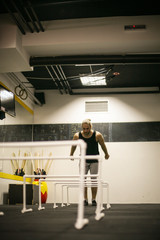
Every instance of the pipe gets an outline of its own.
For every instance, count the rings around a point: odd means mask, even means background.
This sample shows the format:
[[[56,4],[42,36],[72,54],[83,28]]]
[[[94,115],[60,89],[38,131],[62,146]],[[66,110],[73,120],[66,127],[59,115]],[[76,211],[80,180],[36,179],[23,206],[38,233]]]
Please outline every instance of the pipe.
[[[30,65],[33,66],[55,65],[58,64],[63,65],[82,64],[107,64],[111,65],[112,64],[116,65],[127,64],[160,64],[160,54],[140,54],[138,55],[124,55],[126,56],[118,55],[93,55],[73,56],[69,56],[49,57],[31,57],[30,60]]]
[[[37,7],[43,7],[48,6],[59,5],[63,4],[82,3],[86,4],[86,2],[91,2],[92,4],[94,0],[66,0],[68,1],[60,0],[57,0],[53,1],[42,1],[33,3],[34,6]]]
[[[65,84],[64,85],[63,80],[62,82],[56,71],[54,68],[54,66],[51,66],[52,69],[54,73],[58,80],[59,80],[60,84],[67,95],[67,92]],[[60,76],[61,76],[61,75],[58,68],[57,69],[57,65],[56,67],[58,72],[59,72]]]
[[[65,81],[63,80],[65,80],[61,69],[60,66],[61,65],[56,65],[56,68],[62,79],[62,81],[65,87],[66,91],[67,94],[67,89],[69,91],[68,87]]]
[[[16,17],[9,8],[8,5],[7,5],[5,0],[3,0],[3,3],[5,7],[14,21],[18,27],[21,32],[21,33],[25,35],[26,33],[22,26],[21,25],[18,21]]]
[[[61,94],[63,94],[62,90],[61,90],[53,76],[49,69],[49,67],[45,66],[50,76],[58,89]]]
[[[66,76],[60,64],[59,67],[63,76],[63,78],[65,82],[69,92],[69,94],[72,94],[72,90]]]
[[[38,34],[39,30],[37,26],[31,16],[27,8],[25,6],[24,9],[27,15],[31,22],[34,27],[34,28],[37,32]]]
[[[83,74],[83,76],[92,76],[96,75],[94,76],[101,74],[105,74],[107,76],[112,69],[114,67],[112,65],[108,67],[110,68],[102,68],[98,70],[94,71],[93,70],[91,74]],[[79,80],[80,75],[79,77],[79,75],[75,76],[70,76],[68,77],[69,81],[72,81]]]
[[[30,25],[29,24],[26,20],[17,6],[14,1],[12,3],[17,12],[22,20],[26,25],[32,34],[34,32]]]
[[[28,5],[28,6],[30,9],[34,17],[37,22],[37,24],[38,24],[41,31],[44,32],[44,29],[40,21],[37,16],[37,15],[32,6],[30,1],[27,1]]]
[[[119,91],[107,92],[108,91],[104,92],[72,92],[72,95],[101,95],[105,94],[103,95],[116,94],[155,94],[155,93],[159,94],[160,92],[160,90],[154,90],[156,91],[150,90],[152,91],[147,90],[149,91],[123,91],[119,92],[121,91],[117,92]]]

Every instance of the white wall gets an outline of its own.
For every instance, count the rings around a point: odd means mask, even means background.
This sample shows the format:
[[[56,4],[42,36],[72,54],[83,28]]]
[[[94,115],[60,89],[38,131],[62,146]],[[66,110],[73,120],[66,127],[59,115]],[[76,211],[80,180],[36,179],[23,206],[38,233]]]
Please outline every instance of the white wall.
[[[91,118],[92,122],[130,122],[153,121],[160,121],[160,109],[159,105],[160,99],[160,94],[148,94],[114,95],[103,95],[99,96],[87,95],[82,96],[74,95],[62,95],[55,91],[49,90],[45,92],[45,97],[46,103],[43,107],[35,106],[34,124],[63,123],[81,123],[82,120],[87,117]],[[90,113],[92,114],[85,113],[85,102],[91,100],[109,100],[109,113]]]
[[[91,118],[92,122],[130,122],[153,121],[160,121],[160,110],[159,106],[160,98],[160,94],[145,94],[125,95],[79,96],[61,95],[56,91],[49,90],[51,91],[45,91],[46,104],[41,107],[36,105],[34,111],[33,124],[72,123],[80,123],[83,119],[87,117]],[[160,203],[160,183],[159,179],[160,163],[160,142],[112,142],[106,143],[111,159],[103,161],[103,179],[109,182],[110,186],[110,203]],[[55,160],[50,170],[49,174],[78,174],[78,162],[69,160]],[[98,113],[86,114],[84,106],[86,100],[109,100],[109,113]],[[63,149],[57,148],[52,149],[53,154],[58,155],[62,155],[67,156],[70,151],[70,147],[64,147]],[[30,118],[26,118],[17,108],[17,120],[24,124],[27,124]],[[73,202],[77,202],[77,189],[70,189],[70,200]],[[49,193],[48,198],[48,202],[53,202],[53,185],[48,182]],[[61,194],[59,186],[57,201],[61,202]],[[103,197],[106,201],[106,196]],[[102,149],[101,154],[103,155]]]

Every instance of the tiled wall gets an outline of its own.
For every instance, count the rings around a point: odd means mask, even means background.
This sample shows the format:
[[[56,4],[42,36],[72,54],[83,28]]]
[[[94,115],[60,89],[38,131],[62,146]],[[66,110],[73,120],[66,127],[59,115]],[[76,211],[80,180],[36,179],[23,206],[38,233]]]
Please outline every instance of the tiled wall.
[[[25,125],[0,125],[0,142],[13,142],[34,141],[50,141],[65,140],[69,140],[73,138],[74,133],[81,130],[81,124],[72,123],[74,124],[37,124],[31,125],[33,124]],[[125,122],[121,123],[93,123],[93,129],[94,129],[102,133],[106,142],[133,142],[156,141],[160,141],[160,122]]]

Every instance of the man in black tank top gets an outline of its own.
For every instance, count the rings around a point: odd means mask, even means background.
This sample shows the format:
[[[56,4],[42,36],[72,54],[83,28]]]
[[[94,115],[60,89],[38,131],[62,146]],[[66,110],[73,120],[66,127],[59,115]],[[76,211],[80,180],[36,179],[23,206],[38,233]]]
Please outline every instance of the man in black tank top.
[[[98,143],[99,143],[105,155],[105,159],[109,159],[109,155],[106,146],[104,142],[104,139],[101,133],[97,131],[93,131],[92,128],[91,122],[89,119],[85,119],[82,123],[82,131],[80,132],[78,132],[74,135],[73,140],[82,139],[86,142],[87,146],[86,155],[99,155]],[[85,170],[85,174],[87,174],[90,169],[90,174],[97,174],[98,172],[98,160],[93,157],[94,158],[90,160],[86,160]],[[91,188],[92,194],[92,205],[95,206],[96,206],[96,199],[97,191],[97,187],[93,187]],[[85,188],[84,198],[84,205],[88,205],[88,199],[87,188]],[[73,155],[76,149],[76,146],[72,146],[71,149],[70,156],[74,156]]]

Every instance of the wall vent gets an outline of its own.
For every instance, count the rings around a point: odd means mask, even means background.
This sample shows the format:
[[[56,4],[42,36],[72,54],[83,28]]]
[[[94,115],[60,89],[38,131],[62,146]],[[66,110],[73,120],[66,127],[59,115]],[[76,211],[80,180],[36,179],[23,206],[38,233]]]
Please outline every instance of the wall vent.
[[[85,104],[85,112],[108,112],[108,101],[86,101]]]

